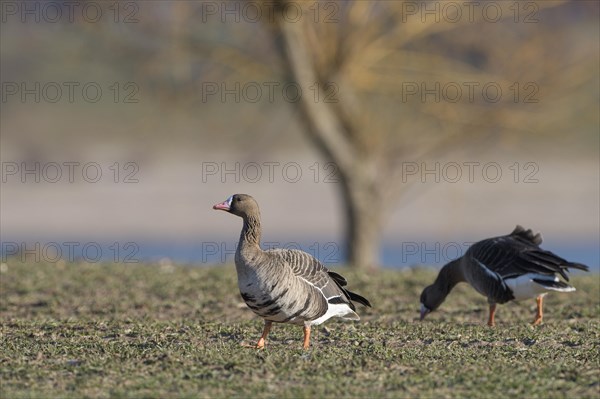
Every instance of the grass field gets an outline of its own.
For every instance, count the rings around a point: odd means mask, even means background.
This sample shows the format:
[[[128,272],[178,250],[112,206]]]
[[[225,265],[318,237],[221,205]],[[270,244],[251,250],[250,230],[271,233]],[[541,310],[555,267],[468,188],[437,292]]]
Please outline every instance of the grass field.
[[[296,326],[275,325],[264,350],[246,349],[240,344],[256,342],[263,324],[241,302],[233,265],[205,268],[176,266],[102,264],[26,264],[9,262],[0,268],[1,317],[0,370],[1,398],[162,397],[312,397],[484,397],[597,398],[600,394],[600,282],[598,274],[573,277],[572,282],[579,290],[571,294],[551,294],[546,298],[544,325],[532,328],[535,300],[499,306],[496,328],[486,327],[487,301],[465,285],[459,286],[437,312],[422,323],[417,321],[420,290],[434,279],[434,271],[424,269],[384,270],[366,275],[339,269],[350,280],[350,288],[372,300],[373,309],[358,308],[361,322],[332,321],[314,329],[310,350],[301,350],[302,329]]]

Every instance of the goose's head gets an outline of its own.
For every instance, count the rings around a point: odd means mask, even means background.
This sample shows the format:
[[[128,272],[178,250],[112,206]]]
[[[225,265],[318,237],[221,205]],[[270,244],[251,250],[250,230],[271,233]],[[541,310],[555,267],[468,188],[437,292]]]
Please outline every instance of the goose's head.
[[[445,299],[446,295],[434,284],[427,287],[422,291],[420,299],[420,320],[422,320],[431,312],[437,309]]]
[[[258,211],[258,205],[256,201],[250,195],[244,194],[234,194],[224,201],[213,206],[213,209],[226,211],[235,215],[245,218],[251,215],[255,215]]]

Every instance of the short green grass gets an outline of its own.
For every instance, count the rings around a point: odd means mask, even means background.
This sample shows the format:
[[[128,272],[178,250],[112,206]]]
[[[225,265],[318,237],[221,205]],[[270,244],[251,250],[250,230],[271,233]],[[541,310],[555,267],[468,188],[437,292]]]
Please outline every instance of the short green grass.
[[[362,320],[356,323],[334,320],[314,329],[311,349],[301,350],[302,331],[298,326],[275,325],[264,350],[247,349],[240,344],[256,342],[263,324],[243,304],[238,292],[233,265],[204,268],[177,266],[105,264],[24,264],[10,261],[0,268],[0,312],[2,319],[0,334],[0,398],[162,397],[261,397],[284,398],[359,397],[363,398],[392,397],[484,397],[597,398],[600,394],[600,292],[599,275],[576,276],[572,280],[579,290],[571,294],[549,294],[546,300],[544,325],[534,327],[529,324],[534,316],[535,300],[499,306],[496,328],[486,327],[487,307],[485,299],[465,285],[458,286],[439,311],[422,323],[417,321],[420,290],[434,279],[435,273],[427,269],[383,270],[366,274],[344,269],[338,270],[350,280],[350,288],[372,300],[373,309],[358,308]]]

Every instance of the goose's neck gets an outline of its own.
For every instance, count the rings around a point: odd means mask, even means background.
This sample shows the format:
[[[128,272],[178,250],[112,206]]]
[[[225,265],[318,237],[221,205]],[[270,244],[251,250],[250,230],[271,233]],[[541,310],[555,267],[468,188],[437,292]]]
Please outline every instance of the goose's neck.
[[[260,215],[249,215],[244,218],[244,222],[240,237],[238,248],[238,251],[242,251],[253,250],[257,249],[260,250],[261,229],[260,220]]]
[[[441,270],[435,282],[439,289],[447,295],[454,287],[457,283],[465,281],[462,265],[462,257],[446,264]]]

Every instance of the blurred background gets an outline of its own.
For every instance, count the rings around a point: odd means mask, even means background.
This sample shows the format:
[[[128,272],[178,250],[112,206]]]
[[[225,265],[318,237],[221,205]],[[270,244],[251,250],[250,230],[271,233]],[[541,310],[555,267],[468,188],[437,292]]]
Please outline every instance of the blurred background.
[[[401,267],[417,264],[440,265],[462,254],[472,241],[510,233],[517,223],[544,233],[544,248],[598,270],[600,239],[599,5],[598,1],[464,2],[415,1],[225,2],[219,1],[27,2],[2,2],[1,51],[2,86],[0,155],[2,167],[0,232],[3,256],[19,254],[31,261],[65,259],[179,262],[197,264],[232,262],[242,220],[211,208],[234,193],[251,193],[261,206],[264,246],[300,247],[328,264],[343,263],[358,267]]]

